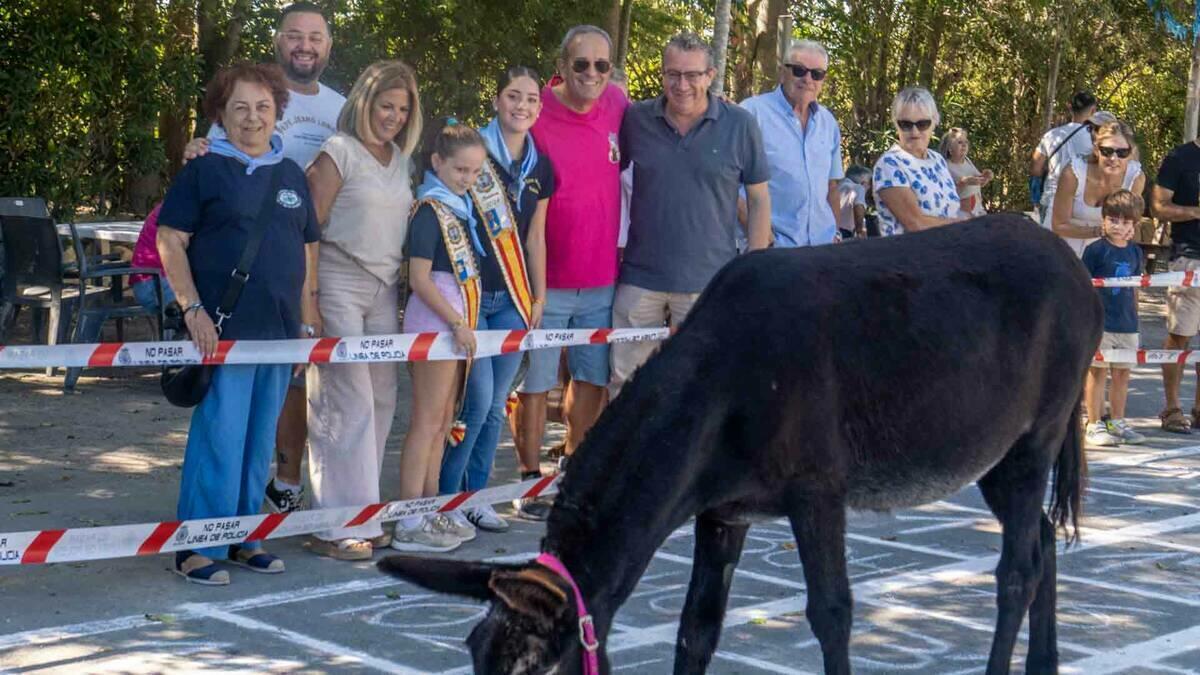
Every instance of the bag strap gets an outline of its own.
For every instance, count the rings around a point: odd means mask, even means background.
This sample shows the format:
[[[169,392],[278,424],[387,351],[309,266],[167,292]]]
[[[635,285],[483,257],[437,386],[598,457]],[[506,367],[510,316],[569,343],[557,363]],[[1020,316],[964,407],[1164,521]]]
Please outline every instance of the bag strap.
[[[269,217],[273,209],[283,172],[279,164],[270,167],[271,174],[269,186],[254,222],[254,227],[247,241],[239,261],[231,273],[231,277],[226,287],[219,305],[216,310],[217,319],[216,328],[219,335],[223,321],[231,316],[250,277],[250,271],[269,226]]]
[[[1072,137],[1086,126],[1086,123],[1080,123],[1072,132],[1057,145],[1047,157],[1047,168],[1050,159],[1056,154],[1069,142]]]

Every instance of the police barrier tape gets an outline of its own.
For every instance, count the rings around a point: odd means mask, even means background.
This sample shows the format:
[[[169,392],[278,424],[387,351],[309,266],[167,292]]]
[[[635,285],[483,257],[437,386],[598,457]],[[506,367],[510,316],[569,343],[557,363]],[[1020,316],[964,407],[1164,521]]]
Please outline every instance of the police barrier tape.
[[[1194,271],[1188,269],[1187,271],[1151,274],[1136,276],[1097,278],[1092,279],[1093,286],[1100,288],[1112,288],[1129,287],[1136,288],[1159,287],[1195,287],[1200,286],[1200,279],[1197,279]]]
[[[1164,365],[1176,364],[1176,365],[1200,363],[1200,351],[1188,350],[1125,350],[1115,349],[1098,351],[1095,356],[1094,361],[1113,364]]]
[[[471,492],[362,506],[300,511],[283,514],[266,514],[116,526],[0,533],[0,565],[15,565],[68,562],[149,555],[300,535],[359,525],[373,521],[392,521],[401,518],[449,511],[471,505],[499,503],[524,498],[532,498],[556,493],[561,473],[538,479]]]
[[[430,332],[351,337],[275,340],[221,340],[215,355],[203,359],[191,341],[144,342],[125,342],[88,344],[0,346],[0,369],[20,369],[54,367],[121,367],[199,364],[243,364],[356,363],[440,360],[460,360],[465,357],[455,349],[453,334],[448,332]],[[670,328],[653,328],[530,330],[475,330],[477,345],[475,357],[485,357],[547,348],[664,340],[670,335]]]

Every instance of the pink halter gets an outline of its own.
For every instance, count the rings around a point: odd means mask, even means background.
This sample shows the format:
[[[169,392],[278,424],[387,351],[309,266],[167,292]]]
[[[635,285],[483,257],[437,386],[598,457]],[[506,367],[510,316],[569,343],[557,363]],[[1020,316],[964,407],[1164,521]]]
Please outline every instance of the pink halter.
[[[534,561],[544,566],[556,573],[569,583],[574,593],[577,609],[580,642],[583,648],[583,669],[584,675],[599,675],[600,671],[597,653],[599,645],[596,635],[593,621],[591,615],[587,611],[583,597],[578,586],[565,566],[558,557],[550,553],[542,553]]]

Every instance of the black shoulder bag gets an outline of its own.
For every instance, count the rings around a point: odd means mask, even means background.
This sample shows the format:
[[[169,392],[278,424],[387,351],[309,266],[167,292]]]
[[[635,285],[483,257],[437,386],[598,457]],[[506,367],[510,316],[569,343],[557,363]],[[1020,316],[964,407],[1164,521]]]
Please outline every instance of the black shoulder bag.
[[[223,322],[231,316],[250,277],[249,273],[269,225],[269,219],[280,184],[282,172],[276,165],[272,170],[270,184],[240,259],[233,271],[216,312],[216,327],[219,337]],[[210,386],[215,365],[192,364],[181,366],[164,366],[160,381],[162,390],[169,403],[182,407],[194,407],[203,400]],[[180,325],[184,325],[182,312],[177,302],[173,302],[164,311],[169,316],[178,316]],[[186,329],[182,329],[183,339],[188,339]]]

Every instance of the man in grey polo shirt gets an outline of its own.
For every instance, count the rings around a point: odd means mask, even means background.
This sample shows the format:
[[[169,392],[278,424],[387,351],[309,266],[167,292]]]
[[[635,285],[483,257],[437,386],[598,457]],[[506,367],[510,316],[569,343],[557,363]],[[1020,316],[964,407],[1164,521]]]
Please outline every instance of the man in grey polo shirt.
[[[620,140],[623,163],[635,165],[628,237],[613,306],[613,328],[675,326],[682,322],[706,284],[723,265],[735,257],[739,188],[745,187],[748,211],[747,232],[750,250],[767,247],[770,237],[769,169],[758,124],[747,111],[708,93],[715,72],[711,47],[693,33],[683,33],[670,39],[663,52],[663,96],[631,105],[621,126]],[[615,397],[624,383],[655,349],[654,343],[613,344],[611,394]]]

